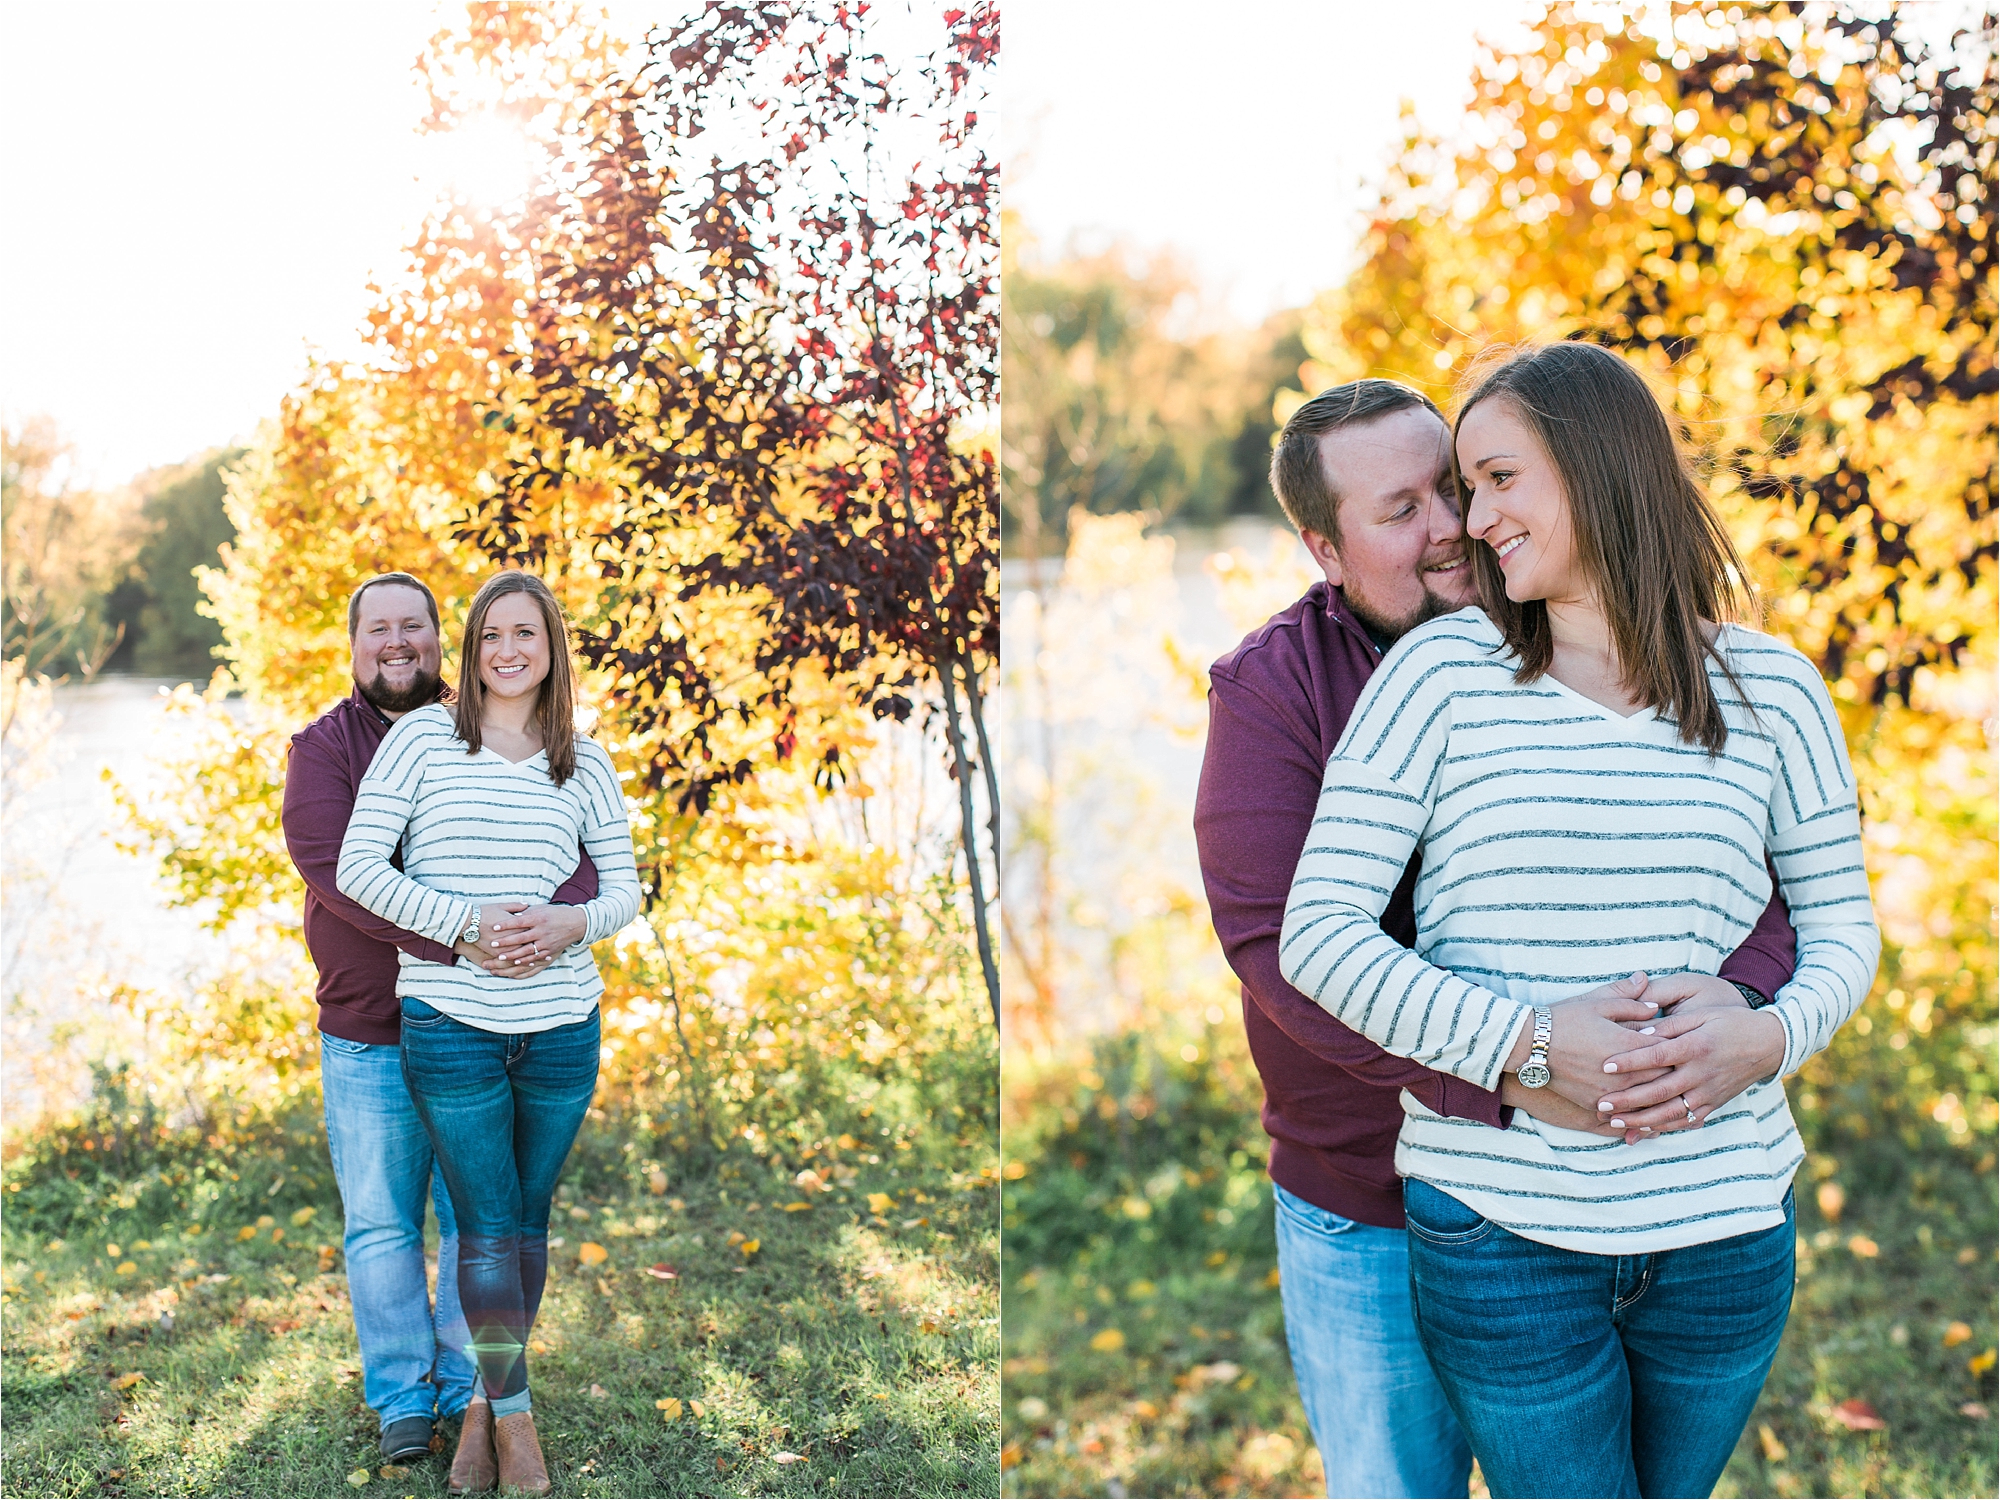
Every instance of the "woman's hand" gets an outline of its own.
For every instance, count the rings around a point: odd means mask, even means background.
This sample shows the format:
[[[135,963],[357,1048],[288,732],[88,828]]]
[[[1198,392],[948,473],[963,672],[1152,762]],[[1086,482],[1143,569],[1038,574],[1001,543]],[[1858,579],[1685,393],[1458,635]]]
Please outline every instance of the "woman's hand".
[[[1521,1084],[1512,1074],[1503,1075],[1499,1092],[1501,1104],[1523,1111],[1542,1122],[1562,1128],[1613,1138],[1619,1137],[1623,1132],[1607,1124],[1603,1116],[1593,1109],[1573,1103],[1551,1087],[1530,1089]]]
[[[468,943],[462,939],[452,947],[456,953],[497,977],[512,979],[529,978],[545,969],[554,959],[554,954],[519,965],[510,959],[501,958],[480,944]]]
[[[1689,972],[1654,979],[1647,993],[1648,997],[1659,1001],[1664,1011],[1671,1015],[1685,1017],[1707,1009],[1749,1009],[1748,1002],[1734,984],[1718,976]]]
[[[1782,1065],[1785,1049],[1785,1029],[1775,1016],[1746,1007],[1702,1008],[1689,1015],[1664,1016],[1655,1024],[1655,1040],[1605,1063],[1605,1072],[1619,1075],[1616,1090],[1601,1097],[1597,1110],[1610,1123],[1625,1126],[1628,1144],[1647,1134],[1661,1134],[1705,1123],[1709,1115],[1752,1084],[1773,1077]],[[1635,1070],[1670,1068],[1670,1074],[1627,1082]]]
[[[550,959],[583,937],[587,928],[587,918],[582,908],[564,905],[538,905],[530,907],[516,907],[513,914],[500,917],[489,932],[482,928],[482,941],[499,957],[522,964]]]
[[[1591,1110],[1604,1095],[1604,1073],[1608,1060],[1649,1044],[1643,1028],[1657,1024],[1660,1005],[1648,997],[1650,980],[1641,972],[1630,977],[1555,1003],[1548,1059],[1552,1079],[1546,1087],[1575,1104]],[[1527,1059],[1532,1045],[1533,1019],[1524,1023],[1503,1070],[1513,1075]],[[1634,1083],[1659,1076],[1664,1069],[1633,1077]]]

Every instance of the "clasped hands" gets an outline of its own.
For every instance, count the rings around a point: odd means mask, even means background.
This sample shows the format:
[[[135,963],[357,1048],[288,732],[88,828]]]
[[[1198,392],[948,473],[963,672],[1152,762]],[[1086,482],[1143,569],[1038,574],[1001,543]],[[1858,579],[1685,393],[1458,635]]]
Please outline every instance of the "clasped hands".
[[[458,942],[453,945],[454,951],[499,978],[522,979],[540,973],[566,948],[584,936],[587,920],[581,908],[516,900],[483,904],[480,909],[480,940],[476,943]]]
[[[1776,1017],[1750,1009],[1733,985],[1714,976],[1687,973],[1655,979],[1642,973],[1555,1004],[1549,1060],[1551,1083],[1540,1089],[1525,1089],[1514,1076],[1530,1050],[1532,1025],[1525,1025],[1505,1065],[1501,1101],[1550,1124],[1610,1137],[1623,1136],[1627,1143],[1696,1127],[1753,1083],[1777,1074],[1784,1056],[1785,1034]]]

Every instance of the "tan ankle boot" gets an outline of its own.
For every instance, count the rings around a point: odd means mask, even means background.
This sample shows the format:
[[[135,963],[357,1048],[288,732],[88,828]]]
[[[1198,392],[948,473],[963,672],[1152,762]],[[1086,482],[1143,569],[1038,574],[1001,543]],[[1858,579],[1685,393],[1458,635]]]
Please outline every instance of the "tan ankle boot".
[[[447,1490],[448,1495],[483,1493],[494,1489],[499,1473],[495,1452],[494,1425],[490,1405],[483,1399],[469,1404],[464,1413],[459,1441],[449,1474]]]
[[[502,1494],[509,1496],[545,1496],[551,1488],[531,1410],[498,1417],[494,1431],[494,1445]]]

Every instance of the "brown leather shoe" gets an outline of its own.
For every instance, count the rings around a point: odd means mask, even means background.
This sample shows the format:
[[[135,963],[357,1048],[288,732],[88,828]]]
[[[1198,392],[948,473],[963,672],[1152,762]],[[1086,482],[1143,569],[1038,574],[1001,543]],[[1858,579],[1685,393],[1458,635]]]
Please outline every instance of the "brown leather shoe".
[[[447,1494],[458,1495],[487,1492],[495,1488],[499,1471],[495,1453],[494,1426],[490,1405],[484,1400],[475,1400],[465,1409],[457,1448],[448,1477]]]
[[[502,1494],[506,1496],[542,1496],[549,1493],[551,1487],[531,1410],[498,1417],[494,1429],[494,1445]]]

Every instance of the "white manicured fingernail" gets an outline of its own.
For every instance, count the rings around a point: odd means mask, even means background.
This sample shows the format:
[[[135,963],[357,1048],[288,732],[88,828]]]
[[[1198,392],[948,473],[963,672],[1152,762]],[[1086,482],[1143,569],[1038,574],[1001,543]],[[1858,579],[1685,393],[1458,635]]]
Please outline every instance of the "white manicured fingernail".
[[[1618,1071],[1616,1063],[1608,1062],[1603,1066],[1603,1071],[1607,1073],[1615,1073]]]
[[[1615,1117],[1608,1122],[1614,1127],[1621,1128],[1625,1128],[1625,1122],[1621,1119]]]
[[[1639,1034],[1646,1035],[1655,1034],[1656,1028],[1649,1026],[1641,1029]]]

